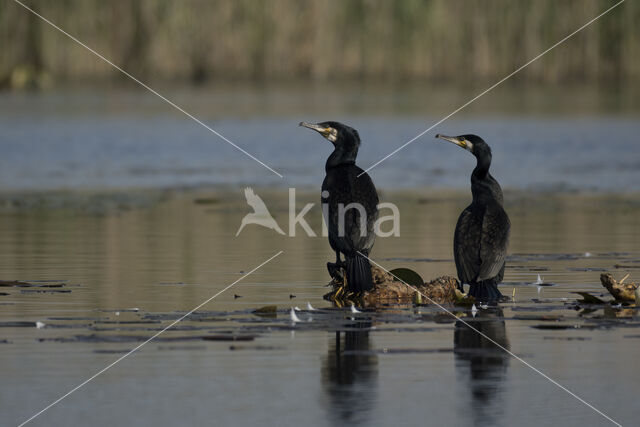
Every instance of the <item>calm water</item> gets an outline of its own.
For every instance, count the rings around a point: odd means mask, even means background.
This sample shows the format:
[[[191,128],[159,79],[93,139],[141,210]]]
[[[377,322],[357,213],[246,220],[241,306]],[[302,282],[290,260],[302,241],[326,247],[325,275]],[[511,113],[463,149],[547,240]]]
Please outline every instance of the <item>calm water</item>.
[[[235,238],[242,217],[249,211],[241,188],[252,185],[285,231],[288,217],[287,187],[298,187],[298,210],[307,202],[316,202],[329,145],[317,135],[296,125],[300,121],[342,120],[359,129],[363,142],[358,162],[366,168],[481,91],[408,88],[395,91],[337,87],[300,87],[285,91],[236,87],[225,90],[161,91],[285,176],[282,180],[152,96],[132,90],[0,94],[0,279],[28,281],[31,287],[0,287],[0,425],[17,425],[279,251],[284,253],[36,419],[33,425],[305,425],[482,425],[607,424],[606,420],[539,375],[432,307],[402,308],[357,314],[334,308],[322,299],[328,279],[325,264],[332,256],[325,238],[306,236],[299,227],[296,237],[285,237],[252,225]],[[434,133],[479,133],[493,146],[493,172],[503,185],[513,230],[503,293],[517,297],[497,310],[481,310],[477,317],[457,307],[457,315],[624,425],[637,423],[639,319],[636,309],[577,306],[575,291],[603,292],[598,276],[605,271],[639,281],[640,193],[639,97],[627,90],[536,90],[505,86],[497,89],[370,172],[384,200],[397,203],[401,213],[401,236],[377,240],[372,256],[386,268],[410,267],[427,279],[455,272],[450,245],[457,215],[468,203],[469,172],[475,162],[471,155],[433,138]],[[256,316],[252,311],[267,304],[279,307],[275,317]],[[321,216],[317,204],[307,217],[312,228],[319,233]],[[299,305],[301,323],[291,324],[289,309]],[[539,275],[553,286],[538,288],[532,284]],[[233,342],[211,340],[232,335],[246,340]],[[321,311],[304,311],[308,302]]]
[[[328,279],[324,264],[332,257],[325,239],[308,237],[299,229],[295,239],[251,225],[234,237],[243,215],[248,212],[241,189],[231,192],[173,193],[145,207],[126,209],[116,206],[98,213],[77,209],[4,208],[0,216],[0,279],[28,281],[36,285],[64,284],[60,287],[0,288],[0,343],[3,380],[0,389],[0,412],[3,426],[18,424],[171,322],[279,251],[284,253],[164,334],[37,418],[32,425],[180,425],[184,424],[249,425],[415,425],[429,423],[467,425],[606,425],[606,420],[516,360],[506,356],[436,309],[424,307],[357,314],[335,309],[322,299]],[[633,425],[637,418],[639,321],[637,311],[597,307],[592,312],[575,306],[575,291],[603,292],[598,278],[603,270],[638,281],[640,224],[637,213],[640,201],[636,196],[537,196],[511,191],[506,198],[513,229],[509,266],[502,289],[509,296],[516,287],[516,303],[504,303],[499,310],[482,310],[475,319],[459,308],[455,313],[622,424]],[[416,191],[383,193],[381,199],[398,203],[401,211],[401,237],[377,240],[372,256],[387,268],[411,267],[427,278],[455,272],[451,254],[451,237],[459,211],[469,202],[466,193]],[[286,189],[257,190],[284,229],[287,220]],[[292,325],[288,311],[295,305],[305,309],[307,301],[323,311],[297,313],[303,322]],[[254,316],[252,309],[271,304],[279,306],[276,318]],[[199,337],[233,333],[253,341],[219,342]],[[314,230],[321,230],[318,207],[307,216]],[[539,295],[533,283],[539,275],[556,286],[544,287]],[[540,325],[569,325],[567,330],[536,329]],[[316,201],[317,194],[299,194],[298,202]],[[19,328],[5,322],[33,322]],[[559,316],[556,321],[543,320],[539,316]]]
[[[474,89],[449,94],[436,89],[361,91],[336,87],[272,92],[268,90],[167,91],[168,96],[286,177],[281,179],[154,96],[140,91],[88,91],[41,94],[0,94],[0,152],[0,190],[155,188],[197,185],[307,187],[316,188],[323,177],[323,164],[330,151],[330,144],[311,131],[297,127],[300,121],[340,120],[359,129],[363,141],[358,163],[367,168],[467,101]],[[434,137],[436,133],[454,134],[475,133],[488,140],[494,151],[493,171],[506,188],[533,190],[592,190],[626,192],[640,192],[640,152],[637,96],[599,94],[586,90],[529,90],[501,87],[427,134],[370,172],[378,187],[387,189],[427,187],[467,189],[473,157]]]

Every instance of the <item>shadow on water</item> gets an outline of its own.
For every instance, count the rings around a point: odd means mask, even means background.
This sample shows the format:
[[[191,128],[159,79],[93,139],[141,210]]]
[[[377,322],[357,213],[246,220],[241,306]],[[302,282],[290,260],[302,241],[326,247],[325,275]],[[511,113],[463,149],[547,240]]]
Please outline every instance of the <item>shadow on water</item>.
[[[459,374],[458,378],[463,384],[463,388],[470,391],[470,403],[475,419],[481,420],[492,426],[502,415],[499,411],[500,405],[494,402],[500,391],[505,379],[509,361],[509,355],[486,338],[482,336],[471,328],[474,328],[508,350],[509,346],[502,309],[497,308],[493,310],[481,310],[475,318],[466,320],[466,324],[460,321],[455,322],[454,343],[455,365]],[[468,407],[465,403],[461,407]]]
[[[371,345],[369,333],[371,322],[359,322],[352,326],[355,330],[343,331],[336,331],[322,366],[322,380],[328,403],[327,411],[332,422],[337,425],[343,425],[347,423],[367,423],[369,414],[371,414],[377,398],[378,364],[377,355],[371,352]]]

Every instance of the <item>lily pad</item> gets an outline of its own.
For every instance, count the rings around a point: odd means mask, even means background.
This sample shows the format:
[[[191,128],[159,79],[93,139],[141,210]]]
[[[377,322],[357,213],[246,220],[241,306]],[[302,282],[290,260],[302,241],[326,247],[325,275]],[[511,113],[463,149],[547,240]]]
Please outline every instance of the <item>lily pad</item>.
[[[590,304],[606,304],[606,302],[597,297],[590,294],[586,292],[574,292],[577,294],[583,297],[583,299],[578,301],[581,303]]]
[[[420,287],[424,285],[424,281],[420,275],[416,272],[408,268],[398,268],[390,271],[389,273],[405,283],[415,287]]]
[[[277,306],[275,305],[267,305],[269,306],[264,306],[257,309],[252,312],[254,314],[258,316],[265,317],[276,317],[277,315]]]

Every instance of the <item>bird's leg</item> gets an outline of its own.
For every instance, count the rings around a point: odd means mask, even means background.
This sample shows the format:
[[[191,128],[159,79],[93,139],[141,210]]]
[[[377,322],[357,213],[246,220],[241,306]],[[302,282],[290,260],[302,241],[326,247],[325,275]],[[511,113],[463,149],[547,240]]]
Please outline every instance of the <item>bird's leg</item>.
[[[337,279],[342,280],[341,269],[341,267],[337,264],[332,263],[328,262],[327,265],[327,269],[330,275],[333,279]]]
[[[340,260],[340,252],[336,251],[336,262],[334,263],[327,262],[327,268],[329,273],[332,278],[337,278],[342,279],[342,277],[341,268],[344,267],[344,262]]]

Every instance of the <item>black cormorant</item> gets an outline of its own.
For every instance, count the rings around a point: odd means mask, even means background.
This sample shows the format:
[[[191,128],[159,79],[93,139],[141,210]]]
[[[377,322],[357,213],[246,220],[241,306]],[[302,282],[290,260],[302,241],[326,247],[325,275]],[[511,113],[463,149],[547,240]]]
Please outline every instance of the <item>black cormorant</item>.
[[[503,280],[510,227],[510,221],[503,207],[503,194],[500,186],[489,172],[492,156],[490,148],[483,139],[475,135],[465,135],[452,137],[439,134],[435,137],[449,141],[471,152],[477,158],[477,164],[471,175],[472,203],[461,213],[456,226],[454,237],[454,258],[460,282],[469,284],[469,294],[477,300],[490,302],[499,300],[502,296],[496,285]]]
[[[300,125],[314,130],[334,144],[334,150],[327,160],[325,166],[326,176],[322,185],[322,195],[323,213],[327,225],[330,245],[336,254],[336,263],[327,263],[330,274],[334,276],[340,267],[345,267],[347,291],[357,293],[369,290],[373,287],[370,262],[358,252],[367,257],[375,241],[374,224],[378,217],[378,197],[376,189],[370,177],[362,169],[355,165],[360,139],[358,132],[354,129],[338,122],[329,121],[316,124],[301,122]],[[340,253],[344,254],[345,262],[340,261]]]

